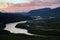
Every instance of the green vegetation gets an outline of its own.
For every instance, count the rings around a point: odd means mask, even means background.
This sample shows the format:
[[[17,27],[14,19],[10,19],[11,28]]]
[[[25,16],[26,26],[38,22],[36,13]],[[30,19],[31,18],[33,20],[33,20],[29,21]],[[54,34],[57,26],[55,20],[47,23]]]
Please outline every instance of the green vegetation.
[[[60,19],[58,17],[57,19],[53,18],[54,19],[42,20],[41,22],[41,19],[38,23],[38,21],[34,21],[31,23],[29,23],[30,27],[28,31],[28,32],[41,35],[46,35],[57,36],[55,35],[60,36]]]
[[[28,29],[27,23],[20,23],[15,26],[17,28]]]
[[[40,19],[39,21],[32,21],[32,23],[28,23],[29,24],[31,29],[34,28],[36,30],[36,29],[39,30],[39,29],[57,29],[57,30],[60,29],[60,19],[58,18],[57,19],[48,19],[48,20],[43,20],[41,21]],[[38,29],[37,28],[38,28]]]
[[[47,20],[47,24],[50,29],[58,29],[56,30],[60,29],[60,19],[58,18],[56,19],[51,19]]]

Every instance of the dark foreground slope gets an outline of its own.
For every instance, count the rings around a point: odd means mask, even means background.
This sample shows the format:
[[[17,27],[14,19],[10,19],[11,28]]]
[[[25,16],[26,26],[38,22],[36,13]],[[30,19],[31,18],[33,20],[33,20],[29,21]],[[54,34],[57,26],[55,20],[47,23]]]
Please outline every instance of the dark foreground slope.
[[[60,40],[60,37],[58,36],[54,36],[46,37],[42,37],[30,36],[22,34],[7,34],[5,35],[0,35],[0,40]]]
[[[31,36],[23,34],[16,34],[8,33],[10,34],[4,33],[6,34],[0,34],[0,40],[60,40],[60,36],[49,36],[45,37],[39,36]]]

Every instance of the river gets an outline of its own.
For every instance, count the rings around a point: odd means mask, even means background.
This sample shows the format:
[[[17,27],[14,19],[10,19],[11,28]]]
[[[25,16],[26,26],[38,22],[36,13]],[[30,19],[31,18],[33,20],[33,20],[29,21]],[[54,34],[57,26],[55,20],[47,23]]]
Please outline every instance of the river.
[[[29,35],[33,35],[35,34],[28,33],[28,30],[19,28],[15,28],[16,25],[20,23],[26,23],[28,21],[22,21],[18,22],[6,24],[6,28],[3,29],[6,30],[7,30],[11,32],[12,33],[18,34],[17,33]]]

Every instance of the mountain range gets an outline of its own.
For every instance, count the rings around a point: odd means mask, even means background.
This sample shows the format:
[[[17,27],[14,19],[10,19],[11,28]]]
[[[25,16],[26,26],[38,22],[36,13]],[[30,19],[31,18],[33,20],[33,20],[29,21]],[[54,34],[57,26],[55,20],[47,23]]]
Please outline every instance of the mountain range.
[[[60,18],[60,7],[53,9],[49,8],[45,8],[41,9],[33,10],[27,13],[31,16],[40,16],[46,18],[53,17]]]
[[[30,12],[26,13],[6,13],[0,12],[0,22],[5,23],[16,22],[26,20],[32,20],[32,17],[30,16],[39,16],[45,18],[53,17],[58,18],[60,18],[60,7],[54,9],[48,8],[39,9],[35,10],[31,10]]]

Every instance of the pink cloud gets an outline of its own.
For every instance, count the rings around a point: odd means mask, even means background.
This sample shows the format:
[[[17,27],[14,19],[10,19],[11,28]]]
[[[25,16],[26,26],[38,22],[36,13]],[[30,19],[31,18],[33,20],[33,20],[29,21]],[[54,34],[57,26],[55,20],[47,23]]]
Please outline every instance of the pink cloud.
[[[47,7],[51,8],[60,7],[59,3],[60,1],[56,0],[35,0],[31,2],[27,4],[28,3],[22,4],[13,4],[7,3],[8,7],[3,9],[0,9],[1,10],[3,10],[7,12],[28,12],[28,11],[37,9],[44,8],[49,8]]]

